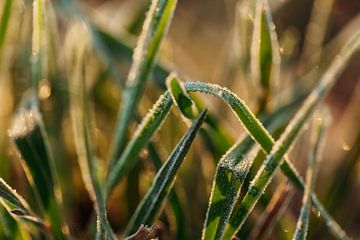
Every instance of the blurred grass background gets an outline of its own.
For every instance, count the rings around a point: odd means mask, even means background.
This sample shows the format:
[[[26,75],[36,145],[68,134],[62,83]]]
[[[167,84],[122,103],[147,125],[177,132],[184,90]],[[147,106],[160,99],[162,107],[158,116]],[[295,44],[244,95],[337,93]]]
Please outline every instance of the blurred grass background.
[[[240,27],[237,21],[241,0],[210,0],[202,1],[180,0],[168,35],[161,49],[160,62],[170,69],[179,71],[191,79],[215,83],[227,87],[241,96],[252,109],[256,111],[255,88],[246,74],[240,70],[241,61],[237,54]],[[326,144],[316,187],[319,196],[333,215],[351,236],[360,236],[360,166],[359,162],[360,146],[360,86],[360,54],[356,55],[346,68],[326,101],[330,107],[333,119]],[[65,215],[74,236],[80,239],[88,239],[94,214],[91,201],[84,188],[76,160],[76,156],[70,124],[68,104],[67,76],[64,66],[64,55],[68,53],[71,42],[85,40],[75,36],[69,36],[68,31],[75,25],[65,1],[54,1],[53,25],[52,44],[48,46],[51,56],[48,62],[48,78],[41,81],[40,92],[42,112],[59,173],[60,184],[64,194]],[[306,35],[314,5],[312,0],[278,0],[270,2],[282,53],[282,69],[279,86],[281,94],[280,102],[311,87],[317,77],[302,77],[311,69],[321,68],[344,42],[354,28],[360,28],[360,2],[356,0],[335,0],[324,37],[324,42],[319,48],[306,52],[310,40]],[[23,94],[30,87],[30,68],[32,20],[31,1],[13,0],[7,33],[0,49],[0,175],[31,202],[36,202],[20,166],[19,158],[7,135],[11,120]],[[216,161],[200,140],[196,140],[195,146],[182,167],[176,186],[185,210],[187,239],[199,239],[212,184]],[[101,56],[93,51],[87,62],[89,78],[92,82],[92,102],[95,110],[96,122],[95,134],[97,145],[96,150],[100,159],[106,160],[121,98],[118,81],[112,79]],[[78,2],[91,20],[102,30],[133,47],[141,27],[148,1],[110,1],[91,0]],[[141,156],[141,161],[128,177],[118,186],[109,202],[109,218],[115,230],[122,231],[141,198],[148,188],[156,169],[148,162],[149,154],[145,151]],[[180,120],[178,112],[174,111],[154,140],[163,158],[169,154],[187,127]],[[281,227],[276,228],[268,239],[286,239],[291,238],[301,204],[302,195],[298,192],[290,190],[288,208],[282,216]],[[237,139],[244,131],[229,109],[213,98],[201,97],[232,139]],[[149,83],[139,106],[141,117],[150,108],[162,91],[155,84]],[[291,155],[299,169],[305,170],[308,144],[307,137],[301,137]],[[321,219],[312,217],[309,239],[331,239],[330,234]],[[246,226],[239,234],[242,240],[255,236],[250,230],[265,208],[264,204],[256,208]],[[167,239],[171,231],[171,214],[163,214],[160,219],[160,239]],[[124,79],[127,74],[129,63],[118,59],[116,65]],[[321,48],[323,52],[320,62],[313,64],[311,60]],[[271,184],[271,190],[280,180]],[[6,238],[1,230],[0,239]],[[283,188],[294,188],[290,185]],[[308,135],[306,130],[302,135]]]

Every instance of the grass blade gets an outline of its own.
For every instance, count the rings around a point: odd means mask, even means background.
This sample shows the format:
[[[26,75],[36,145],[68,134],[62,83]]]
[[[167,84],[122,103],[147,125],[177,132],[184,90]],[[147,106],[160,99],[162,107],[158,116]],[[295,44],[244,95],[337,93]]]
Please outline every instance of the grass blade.
[[[316,108],[335,81],[337,76],[350,58],[359,47],[360,43],[358,32],[342,49],[338,55],[330,65],[318,84],[307,98],[300,112],[294,117],[293,121],[289,125],[292,129],[287,128],[287,134],[283,136],[280,143],[284,141],[284,136],[289,135],[285,140],[286,146],[280,146],[276,155],[269,155],[270,163],[267,160],[260,173],[257,178],[259,186],[255,186],[255,190],[249,189],[246,200],[243,204],[249,204],[249,206],[243,206],[235,215],[230,226],[226,229],[226,238],[230,238],[243,223],[252,208],[256,202],[272,177],[274,171],[278,165],[283,163],[281,158],[285,154],[284,149],[289,147],[302,126]],[[266,130],[241,99],[226,89],[216,85],[197,82],[189,82],[185,84],[186,91],[195,91],[204,92],[215,95],[224,101],[229,104],[244,126],[251,135],[262,147],[265,152],[269,154],[273,147],[274,141],[270,134]],[[327,225],[335,236],[341,239],[347,238],[345,233],[326,211],[326,210],[313,193],[312,198],[314,206],[319,210],[326,221]],[[304,183],[301,177],[287,159],[282,166],[282,171],[294,182],[296,186],[303,190]]]
[[[55,180],[55,172],[52,159],[49,150],[47,136],[45,132],[38,107],[34,98],[30,98],[30,100],[26,99],[21,108],[14,121],[10,132],[10,136],[21,155],[23,160],[22,164],[30,183],[32,183],[35,194],[45,214],[51,225],[52,234],[59,239],[65,239],[66,237],[62,229],[66,230],[66,226],[63,227],[62,218],[59,209],[62,198]]]
[[[318,163],[322,153],[325,138],[325,130],[327,123],[328,114],[325,114],[328,112],[322,112],[322,117],[316,119],[315,128],[313,132],[312,141],[312,150],[309,157],[309,164],[306,173],[306,183],[302,203],[303,204],[301,209],[293,239],[298,240],[304,240],[307,238],[307,234],[309,226],[309,220],[311,211],[311,193],[314,192],[315,184],[316,177],[318,169]]]
[[[314,111],[334,83],[337,76],[351,56],[357,49],[360,45],[359,35],[355,35],[355,39],[351,39],[338,56],[333,60],[328,69],[320,80],[318,84],[309,95],[301,108],[292,120],[265,160],[263,166],[261,167],[238,208],[234,213],[230,220],[230,223],[226,229],[224,239],[229,239],[239,230],[260,197],[272,179],[275,171],[283,162],[283,158],[304,124]],[[339,231],[336,236],[341,239],[346,238],[344,231]]]
[[[182,115],[186,117],[186,118],[193,119],[195,118],[198,112],[195,104],[186,91],[183,85],[179,80],[177,74],[173,73],[167,78],[166,82],[167,88],[170,93],[171,96],[174,103],[178,108],[182,114]]]
[[[25,222],[30,222],[41,229],[42,230],[48,230],[45,226],[44,221],[34,214],[33,212],[26,201],[13,189],[1,178],[0,179],[0,202],[12,216]]]
[[[76,58],[69,62],[73,63],[69,69],[71,73],[70,90],[70,104],[72,125],[74,134],[76,148],[82,177],[86,188],[95,206],[98,220],[97,223],[97,239],[104,233],[104,237],[110,239],[117,239],[111,228],[107,219],[105,193],[102,189],[102,182],[99,175],[97,174],[96,165],[97,160],[93,148],[90,127],[91,118],[90,115],[89,101],[86,87],[85,76],[83,75],[85,66],[84,62],[86,50],[86,44],[83,44],[77,47],[77,51]],[[82,36],[87,34],[84,29],[73,28],[75,33]]]
[[[180,240],[181,239],[185,239],[186,224],[185,219],[184,213],[179,197],[174,188],[173,187],[170,191],[168,198],[169,201],[176,220],[176,239]],[[159,171],[161,167],[162,162],[159,155],[156,150],[154,145],[151,142],[148,147],[149,154],[152,161],[157,171]]]
[[[116,163],[110,170],[107,180],[107,193],[110,194],[112,190],[122,177],[126,175],[131,168],[135,165],[139,152],[147,145],[154,133],[158,130],[168,114],[171,108],[172,104],[172,100],[169,93],[165,92],[157,101],[149,112],[145,117],[142,122],[139,126],[136,131],[120,158]]]
[[[156,175],[156,176],[152,185],[136,210],[127,227],[127,235],[134,233],[142,224],[146,226],[151,226],[159,213],[166,197],[168,194],[174,183],[177,172],[188,151],[204,120],[206,116],[206,110],[203,110],[199,116],[180,141]]]
[[[209,202],[209,205],[203,231],[203,239],[216,239],[221,237],[230,216],[233,208],[236,202],[245,178],[253,162],[255,153],[259,151],[256,147],[254,150],[255,141],[250,136],[246,136],[236,143],[221,159],[216,171],[212,191]],[[264,121],[264,125],[271,133],[276,131],[280,128],[283,128],[293,114],[295,110],[293,103],[281,108],[267,117]]]
[[[252,44],[251,49],[251,76],[261,86],[262,90],[259,103],[259,112],[267,111],[266,110],[274,86],[278,85],[278,83],[280,72],[280,52],[274,25],[272,21],[270,9],[266,0],[257,1],[255,15]]]
[[[133,61],[127,80],[125,89],[123,95],[123,100],[119,114],[118,123],[115,134],[115,138],[113,144],[113,151],[112,151],[109,165],[111,169],[119,158],[126,139],[127,129],[133,115],[146,83],[153,68],[156,56],[160,46],[166,34],[173,16],[177,0],[153,0],[150,9],[145,21],[142,32],[139,38],[138,43],[133,55]]]

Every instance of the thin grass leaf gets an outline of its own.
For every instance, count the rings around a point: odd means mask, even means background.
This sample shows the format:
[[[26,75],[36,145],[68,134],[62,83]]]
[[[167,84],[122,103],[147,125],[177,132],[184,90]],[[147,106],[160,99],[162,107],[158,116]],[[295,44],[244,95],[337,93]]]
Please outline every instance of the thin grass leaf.
[[[11,9],[13,1],[14,0],[6,0],[3,4],[3,9],[1,17],[0,30],[0,55],[1,57],[2,47],[3,46],[5,39],[5,37],[8,26],[9,19],[11,14]]]
[[[255,141],[249,136],[245,136],[235,143],[221,159],[217,167],[214,180],[205,222],[202,239],[219,239],[222,235],[240,193],[241,188],[253,162],[254,156],[259,150],[256,146],[254,149]],[[271,114],[264,121],[264,125],[271,133],[284,126],[289,121],[295,110],[294,104],[290,103]]]
[[[22,157],[22,165],[29,181],[32,185],[35,194],[45,215],[45,217],[51,225],[52,234],[59,239],[66,239],[66,234],[62,231],[67,228],[63,223],[62,217],[59,210],[62,201],[60,192],[54,178],[55,170],[53,164],[54,164],[49,151],[47,135],[45,131],[38,107],[36,99],[31,97],[30,99],[25,98],[21,108],[15,118],[9,135],[13,141]]]
[[[267,106],[270,99],[271,93],[278,84],[280,72],[280,52],[274,25],[272,19],[270,9],[266,0],[257,1],[256,7],[253,32],[253,36],[251,50],[251,75],[254,80],[259,83],[262,89],[259,104],[259,112],[266,111]]]
[[[0,202],[9,213],[16,218],[17,218],[25,222],[30,222],[36,226],[42,228],[40,229],[44,231],[46,228],[43,220],[42,220],[37,216],[36,216],[30,208],[27,202],[13,189],[1,178],[0,179]]]
[[[280,138],[276,143],[264,162],[261,168],[258,172],[238,208],[234,213],[225,231],[224,239],[231,239],[235,233],[239,230],[257,202],[260,197],[272,179],[275,171],[284,161],[283,157],[284,157],[290,147],[308,118],[310,117],[325,95],[333,85],[335,83],[336,77],[343,68],[352,55],[360,46],[359,34],[356,34],[354,38],[349,41],[344,47],[337,57],[332,62],[320,80],[318,84],[312,91],[305,101],[303,105],[292,120]],[[334,227],[336,237],[340,239],[346,239],[347,237],[344,231],[335,226],[333,219],[326,219],[329,227]],[[325,210],[322,208],[318,206],[318,210]]]
[[[142,32],[139,38],[138,43],[133,55],[133,62],[126,82],[126,86],[123,95],[123,101],[121,105],[121,109],[119,113],[118,124],[116,128],[115,137],[113,143],[113,149],[110,160],[109,169],[111,169],[119,159],[122,150],[125,142],[128,126],[136,109],[136,106],[141,96],[147,81],[154,66],[155,59],[160,46],[165,36],[170,25],[177,1],[178,0],[153,0],[144,24]]]
[[[116,184],[120,181],[122,177],[126,175],[135,164],[137,160],[137,157],[141,149],[143,149],[148,143],[152,137],[154,133],[158,130],[170,111],[172,104],[172,100],[169,93],[165,92],[157,101],[152,108],[144,118],[142,122],[137,129],[129,143],[126,147],[116,164],[111,168],[107,178],[107,183],[106,187],[107,191],[107,195],[109,195]]]
[[[110,239],[117,239],[111,228],[107,219],[105,195],[102,186],[102,182],[99,175],[97,174],[96,165],[97,160],[93,148],[92,139],[90,129],[90,125],[91,121],[89,103],[84,73],[85,64],[84,63],[86,47],[84,43],[77,47],[76,59],[71,59],[73,64],[69,70],[72,71],[70,86],[70,104],[72,125],[74,134],[77,153],[82,177],[86,188],[94,204],[97,215],[97,239],[102,237]],[[77,34],[87,35],[84,29],[78,29]]]
[[[166,82],[167,88],[170,93],[170,94],[175,105],[181,111],[182,115],[189,119],[194,119],[197,115],[198,114],[197,109],[195,104],[186,91],[183,85],[179,80],[179,78],[176,73],[172,73],[167,79]]]
[[[186,224],[185,221],[184,210],[181,204],[179,197],[174,188],[173,187],[170,191],[168,198],[169,201],[176,220],[176,239],[180,240],[181,239],[185,239]],[[154,144],[150,143],[148,146],[149,155],[157,171],[159,171],[161,167],[162,163],[162,162],[158,153],[155,148]]]
[[[229,104],[244,126],[251,135],[262,147],[265,152],[269,154],[274,144],[274,140],[259,121],[248,108],[243,101],[234,94],[227,90],[216,85],[197,82],[189,82],[185,84],[186,91],[194,91],[205,92],[216,96],[220,98],[228,104]],[[296,126],[290,133],[296,135],[306,120],[311,114],[334,83],[336,78],[352,55],[354,54],[359,47],[360,43],[359,33],[356,33],[342,49],[338,55],[330,65],[318,84],[307,98],[303,106],[303,110],[299,112],[292,122],[289,126]],[[259,182],[260,187],[266,187],[274,171],[279,163],[284,164],[281,168],[284,173],[300,190],[304,190],[304,184],[303,180],[296,170],[288,160],[284,162],[278,159],[279,154],[277,153],[276,157],[270,157],[270,165],[267,160],[265,164],[267,168],[263,167],[261,172],[266,175],[264,181]],[[252,209],[253,205],[252,198],[257,201],[264,189],[259,188],[260,192],[255,193],[250,188],[251,194],[247,194],[251,206],[246,206],[238,211],[239,217],[235,217],[231,224],[226,231],[226,238],[231,238],[236,231],[243,223],[245,219],[248,215],[247,211]],[[321,216],[324,218],[332,232],[337,238],[342,239],[348,238],[345,233],[326,210],[318,200],[315,194],[312,194],[312,200],[315,207],[321,212]],[[279,150],[280,155],[284,155],[283,146]],[[291,142],[295,136],[290,135],[288,140]]]
[[[174,183],[178,171],[193,141],[206,117],[206,110],[203,110],[183,137],[173,151],[156,175],[152,185],[133,215],[126,229],[127,236],[137,231],[137,230],[142,224],[146,226],[151,226],[156,219],[166,198]]]
[[[306,240],[309,226],[309,222],[311,210],[311,193],[314,192],[315,184],[318,168],[318,163],[321,157],[324,145],[325,135],[325,131],[328,126],[327,121],[329,117],[328,112],[322,111],[321,117],[315,119],[315,124],[313,134],[311,141],[313,146],[309,155],[309,164],[306,173],[306,183],[302,202],[302,206],[299,217],[297,223],[295,232],[293,238],[295,240]]]

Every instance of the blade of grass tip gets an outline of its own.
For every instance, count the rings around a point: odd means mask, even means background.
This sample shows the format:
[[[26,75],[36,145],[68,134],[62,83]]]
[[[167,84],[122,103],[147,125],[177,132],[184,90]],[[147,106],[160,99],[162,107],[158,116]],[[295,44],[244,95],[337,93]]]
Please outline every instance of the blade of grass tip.
[[[259,121],[248,108],[242,100],[238,98],[235,94],[226,89],[213,84],[209,84],[200,82],[188,82],[184,84],[187,91],[204,92],[219,97],[228,104],[229,104],[242,123],[245,128],[251,135],[262,147],[265,152],[269,154],[274,144],[274,141],[270,134],[267,132]],[[302,108],[289,126],[297,126],[290,134],[297,134],[305,120],[309,117],[316,107],[321,101],[325,95],[335,82],[336,78],[349,60],[359,47],[360,43],[359,32],[357,32],[342,49],[335,59],[331,63],[327,70],[323,75],[318,84],[307,98]],[[312,200],[315,207],[320,211],[321,215],[325,220],[329,228],[336,237],[342,239],[347,238],[346,234],[330,215],[319,201],[314,193],[312,195]],[[283,165],[281,169],[300,190],[303,190],[304,185],[302,177],[298,173],[292,164],[286,158],[285,162],[280,161]],[[234,227],[228,228],[227,237],[230,238],[239,226],[243,223],[243,219],[239,219],[242,221],[235,220],[236,223]],[[274,162],[273,159],[270,163],[272,171],[276,169],[272,164]],[[276,166],[279,162],[277,158],[275,158]],[[258,198],[260,194],[256,194],[255,197]],[[267,178],[273,175],[271,174],[265,178]],[[246,213],[243,217],[248,217]],[[268,161],[266,161],[266,165],[268,165]],[[266,187],[267,183],[263,186]]]
[[[321,117],[315,119],[315,124],[312,136],[311,142],[312,148],[310,153],[308,167],[306,173],[306,182],[305,187],[300,214],[297,223],[295,232],[293,238],[295,240],[306,240],[309,226],[309,221],[311,209],[311,193],[314,192],[315,184],[316,177],[318,169],[318,163],[321,157],[324,145],[325,135],[325,131],[328,126],[328,121],[329,116],[328,112],[322,111],[321,113]]]
[[[85,71],[85,64],[84,64],[86,44],[80,42],[81,46],[77,46],[77,52],[73,56],[77,57],[71,61],[72,65],[69,71],[71,71],[70,82],[70,105],[72,125],[80,169],[81,174],[86,188],[94,204],[97,215],[97,239],[104,233],[106,238],[111,239],[117,239],[111,228],[107,219],[106,206],[106,202],[101,180],[95,168],[96,161],[96,157],[93,149],[90,128],[90,114],[89,103],[84,73]],[[86,35],[87,33],[85,29],[82,28],[78,29],[73,29],[80,35]]]
[[[175,73],[171,73],[167,79],[166,81],[166,85],[169,92],[175,105],[180,111],[184,117],[190,119],[194,119],[198,114],[198,112],[195,104],[186,91],[184,87],[182,82],[180,82],[178,75]]]
[[[239,230],[273,177],[274,173],[280,165],[284,162],[283,158],[294,141],[296,137],[309,117],[310,117],[326,94],[333,85],[339,72],[344,68],[345,64],[360,45],[359,34],[356,34],[354,39],[351,39],[345,47],[333,61],[320,80],[318,84],[307,98],[299,111],[291,121],[278,141],[275,143],[273,148],[268,155],[262,166],[255,177],[238,208],[232,216],[225,232],[224,239],[230,239]],[[333,228],[336,237],[343,239],[347,238],[345,232],[335,225],[333,219],[326,219],[328,226]],[[320,207],[318,210],[324,210]]]
[[[48,231],[49,229],[45,226],[44,221],[34,214],[26,201],[13,189],[0,177],[0,202],[3,206],[12,216],[21,221],[25,222],[29,222],[40,228],[43,231]]]
[[[129,171],[135,164],[140,151],[145,147],[150,140],[154,133],[158,130],[170,111],[172,104],[172,100],[169,93],[165,92],[157,101],[152,108],[147,114],[144,118],[132,137],[132,138],[121,155],[119,160],[115,164],[109,171],[106,188],[107,190],[107,195],[109,195],[116,184],[120,181],[122,177],[126,175]]]
[[[238,142],[222,157],[217,167],[214,180],[205,222],[203,232],[203,239],[218,239],[222,235],[226,225],[240,193],[241,187],[247,174],[254,160],[254,154],[258,152],[258,148],[254,148],[255,142],[250,136],[245,136],[247,137],[240,138]],[[264,125],[271,133],[282,127],[289,121],[295,110],[294,105],[291,103],[283,107],[268,116],[264,123]]]
[[[261,85],[261,90],[259,102],[259,113],[265,112],[267,110],[271,95],[278,83],[280,72],[280,52],[274,25],[272,21],[271,12],[266,0],[257,1],[256,6],[253,33],[253,38],[251,48],[251,59],[250,57],[251,74],[252,78]]]
[[[206,110],[203,110],[183,137],[173,151],[156,175],[151,187],[139,205],[126,228],[126,235],[128,236],[134,233],[141,225],[150,226],[154,223],[162,207],[166,197],[172,188],[178,171],[191,145],[202,125],[206,116]]]
[[[125,142],[128,126],[136,109],[137,104],[141,96],[147,80],[153,68],[156,56],[160,46],[166,34],[171,22],[174,13],[177,0],[154,0],[152,2],[144,24],[143,29],[139,38],[138,43],[133,55],[133,62],[130,69],[123,94],[123,100],[119,114],[118,123],[116,129],[109,165],[110,170],[119,159],[119,158]]]
[[[0,55],[1,57],[2,47],[4,42],[9,20],[11,13],[11,9],[13,1],[14,0],[6,0],[3,4],[3,8],[0,26]]]
[[[169,201],[176,220],[176,239],[181,240],[181,239],[185,239],[185,230],[186,232],[185,224],[186,226],[185,221],[184,211],[181,204],[179,197],[174,188],[173,187],[170,191],[168,198]],[[149,143],[148,148],[150,158],[152,161],[157,171],[159,171],[161,167],[162,162],[158,153],[153,143]]]
[[[51,231],[54,236],[59,239],[66,239],[67,227],[64,223],[60,211],[61,204],[62,202],[61,193],[55,180],[55,169],[49,148],[48,140],[37,104],[38,101],[33,97],[27,98],[29,96],[25,96],[23,103],[13,122],[11,129],[9,133],[10,137],[13,141],[22,157],[22,165],[29,181],[32,185],[35,194],[45,215],[46,220],[48,220],[51,225]]]

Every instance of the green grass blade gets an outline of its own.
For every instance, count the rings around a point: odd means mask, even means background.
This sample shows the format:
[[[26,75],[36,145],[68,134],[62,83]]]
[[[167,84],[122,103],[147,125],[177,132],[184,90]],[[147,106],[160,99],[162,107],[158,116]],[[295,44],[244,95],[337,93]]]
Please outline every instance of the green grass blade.
[[[171,96],[174,103],[178,108],[181,112],[183,116],[190,119],[194,119],[198,113],[197,109],[195,104],[186,91],[183,85],[179,80],[178,76],[174,73],[173,73],[167,78],[166,82],[167,88],[170,93]]]
[[[278,84],[280,69],[280,51],[274,26],[271,15],[270,9],[266,0],[262,1],[257,1],[255,13],[253,36],[251,50],[251,75],[254,80],[259,83],[262,89],[260,94],[259,111],[260,112],[266,111],[267,105],[274,87]]]
[[[3,4],[3,8],[0,26],[0,55],[1,57],[2,47],[4,42],[9,20],[11,13],[11,9],[13,1],[14,0],[6,0]]]
[[[9,213],[17,219],[21,220],[25,222],[29,222],[40,228],[41,230],[45,230],[46,228],[43,220],[38,217],[33,212],[26,201],[13,189],[1,178],[0,179],[0,202]]]
[[[133,62],[130,69],[123,94],[123,101],[121,105],[121,109],[119,113],[118,124],[116,128],[115,136],[109,165],[111,169],[117,161],[118,161],[125,142],[128,126],[136,109],[136,106],[141,96],[147,81],[154,66],[155,59],[158,51],[170,25],[177,1],[178,0],[156,0],[151,3],[150,9],[145,21],[142,32],[139,38],[138,43],[133,55]]]
[[[33,97],[30,100],[26,99],[16,117],[14,121],[10,132],[10,136],[21,155],[23,160],[23,167],[30,183],[32,183],[35,194],[45,215],[45,218],[50,222],[52,234],[59,239],[65,239],[66,237],[63,229],[62,217],[59,210],[59,206],[62,200],[58,192],[59,190],[54,177],[54,168],[51,156],[49,150],[47,137],[36,101]]]
[[[204,120],[206,116],[206,110],[204,110],[194,122],[175,148],[167,160],[158,172],[149,190],[136,210],[127,227],[127,235],[134,233],[142,224],[146,226],[151,226],[155,220],[160,211],[165,199],[173,185],[178,171],[188,151]]]
[[[314,192],[315,184],[316,177],[318,169],[318,163],[320,159],[322,152],[325,138],[325,129],[327,126],[327,121],[328,116],[327,112],[322,112],[321,118],[317,118],[314,128],[312,139],[312,149],[310,153],[309,160],[309,164],[306,173],[306,183],[302,202],[302,206],[299,217],[297,223],[295,232],[293,238],[295,240],[306,240],[309,226],[309,221],[311,210],[311,193]]]
[[[221,239],[224,230],[236,201],[240,192],[241,187],[250,168],[253,162],[254,156],[258,151],[258,148],[252,148],[254,141],[250,138],[246,137],[233,146],[224,156],[220,161],[217,167],[207,213],[203,233],[203,239]]]
[[[185,238],[186,225],[183,207],[182,206],[179,197],[174,188],[173,187],[170,191],[168,198],[169,201],[176,220],[176,239],[180,240]],[[159,171],[161,167],[162,162],[159,155],[156,150],[154,145],[151,142],[148,146],[149,155],[157,171]]]
[[[236,143],[221,159],[217,167],[211,195],[209,201],[209,205],[203,231],[203,239],[219,239],[222,235],[236,202],[245,178],[254,160],[254,153],[258,152],[258,148],[254,148],[255,142],[250,136],[246,136]],[[271,133],[284,126],[289,121],[295,110],[294,104],[290,103],[289,105],[284,106],[275,112],[269,115],[264,121],[264,125],[268,130]]]
[[[97,224],[97,236],[101,235],[101,233],[106,233],[106,238],[111,239],[117,239],[111,228],[107,219],[105,195],[102,186],[102,182],[97,172],[96,165],[97,160],[93,148],[90,127],[91,120],[90,113],[89,102],[85,80],[85,76],[83,75],[85,66],[84,62],[86,47],[84,43],[83,45],[77,47],[76,59],[71,59],[73,64],[69,70],[71,73],[70,80],[70,104],[72,125],[74,134],[75,142],[81,174],[87,190],[94,204],[98,219]],[[79,34],[87,34],[81,31],[80,29],[77,33]]]
[[[294,127],[291,129],[288,128],[285,140],[286,146],[281,146],[275,157],[271,154],[270,161],[266,161],[258,178],[259,180],[256,192],[251,188],[248,193],[244,203],[250,205],[240,209],[233,219],[232,223],[227,229],[225,234],[227,238],[231,238],[236,231],[243,223],[255,203],[258,199],[272,177],[274,171],[280,163],[284,163],[277,157],[285,155],[284,149],[292,142],[302,126],[307,119],[312,113],[325,95],[335,82],[337,76],[350,58],[359,47],[360,43],[359,36],[358,32],[343,48],[336,58],[333,61],[317,85],[304,103],[302,109],[295,117],[289,127]],[[270,153],[274,143],[273,139],[258,120],[248,108],[245,103],[234,94],[227,90],[216,85],[197,82],[189,82],[185,84],[186,91],[195,91],[204,92],[215,95],[224,101],[229,104],[244,126],[251,135],[262,147],[266,153]],[[315,207],[320,211],[322,215],[328,223],[328,227],[331,229],[335,236],[341,239],[346,238],[346,234],[327,212],[326,210],[313,193],[312,199]],[[286,160],[283,165],[282,169],[297,186],[303,189],[303,181],[292,165]],[[285,139],[280,139],[282,144]]]
[[[120,181],[122,177],[126,175],[129,171],[136,163],[139,152],[147,145],[154,133],[158,130],[168,114],[171,108],[172,104],[172,100],[169,93],[165,92],[157,101],[149,112],[144,118],[141,124],[140,124],[132,138],[117,162],[110,170],[107,180],[107,193],[110,194],[115,185]]]
[[[275,171],[283,162],[283,158],[296,137],[307,120],[311,115],[329,90],[333,85],[337,76],[352,55],[360,45],[359,35],[357,34],[354,39],[351,39],[338,56],[333,61],[317,85],[312,91],[312,92],[307,98],[303,105],[285,130],[281,137],[274,146],[252,183],[237,210],[235,211],[225,232],[225,239],[230,239],[241,227],[262,194],[272,179]],[[343,231],[339,232],[337,237],[341,238],[345,238]]]

